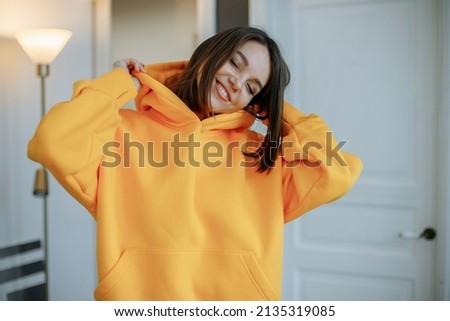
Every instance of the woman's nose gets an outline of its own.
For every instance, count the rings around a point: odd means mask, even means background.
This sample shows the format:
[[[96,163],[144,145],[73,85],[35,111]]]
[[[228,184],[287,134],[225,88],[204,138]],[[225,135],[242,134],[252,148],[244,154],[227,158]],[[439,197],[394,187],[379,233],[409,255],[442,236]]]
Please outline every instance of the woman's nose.
[[[229,80],[232,88],[234,91],[238,91],[240,90],[242,86],[242,82],[239,79],[239,78],[232,76],[230,76]]]

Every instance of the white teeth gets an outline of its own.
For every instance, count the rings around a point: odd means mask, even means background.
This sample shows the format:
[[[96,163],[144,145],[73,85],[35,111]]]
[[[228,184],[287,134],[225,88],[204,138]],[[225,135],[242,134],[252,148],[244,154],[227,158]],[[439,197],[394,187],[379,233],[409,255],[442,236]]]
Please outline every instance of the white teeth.
[[[229,97],[227,92],[223,86],[219,83],[218,84],[218,89],[222,97],[229,101]]]

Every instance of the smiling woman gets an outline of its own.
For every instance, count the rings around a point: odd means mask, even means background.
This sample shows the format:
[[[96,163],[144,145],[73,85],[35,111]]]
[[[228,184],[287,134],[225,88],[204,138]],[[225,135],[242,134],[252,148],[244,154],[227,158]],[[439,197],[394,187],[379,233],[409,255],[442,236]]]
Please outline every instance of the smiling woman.
[[[210,103],[211,110],[214,114],[232,112],[240,110],[246,107],[250,102],[263,88],[268,83],[270,74],[270,58],[268,49],[263,45],[255,41],[248,41],[233,55],[231,59],[227,62],[217,71],[211,92]]]
[[[261,119],[267,119],[268,130],[263,142],[256,152],[246,154],[257,159],[259,171],[263,172],[267,170],[273,165],[278,154],[282,135],[282,123],[284,92],[289,82],[290,77],[288,68],[275,41],[260,29],[248,27],[234,27],[221,32],[205,41],[195,50],[187,66],[185,71],[172,89],[201,119],[210,117],[216,113],[232,112],[244,109]]]
[[[282,249],[284,224],[321,205],[341,197],[354,185],[362,169],[361,161],[354,155],[341,151],[325,122],[316,115],[305,115],[284,101],[284,91],[289,81],[289,72],[277,45],[264,31],[249,27],[236,27],[221,32],[202,43],[188,61],[144,65],[133,58],[116,62],[114,70],[96,79],[76,82],[72,100],[57,104],[39,125],[28,149],[30,158],[44,164],[58,180],[96,218],[97,228],[99,284],[94,294],[97,300],[279,300],[281,296]],[[267,134],[263,136],[250,129],[257,118],[267,124]],[[119,109],[123,104],[133,98],[137,110]],[[151,162],[142,161],[146,145],[151,153]]]

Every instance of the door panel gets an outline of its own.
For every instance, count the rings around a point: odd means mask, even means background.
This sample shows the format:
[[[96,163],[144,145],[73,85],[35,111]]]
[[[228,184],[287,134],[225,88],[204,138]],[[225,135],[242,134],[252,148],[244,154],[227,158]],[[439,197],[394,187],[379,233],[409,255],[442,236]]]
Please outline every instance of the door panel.
[[[336,202],[322,207],[286,226],[284,286],[284,298],[300,300],[427,300],[435,298],[435,241],[399,238],[401,232],[419,232],[435,223],[435,176],[437,85],[437,1],[421,0],[387,1],[365,0],[291,0],[278,6],[276,1],[266,1],[264,24],[280,42],[291,69],[293,78],[287,98],[306,113],[318,113],[329,123],[338,140],[346,141],[344,148],[360,156],[364,163],[364,171],[356,186],[347,196]]]

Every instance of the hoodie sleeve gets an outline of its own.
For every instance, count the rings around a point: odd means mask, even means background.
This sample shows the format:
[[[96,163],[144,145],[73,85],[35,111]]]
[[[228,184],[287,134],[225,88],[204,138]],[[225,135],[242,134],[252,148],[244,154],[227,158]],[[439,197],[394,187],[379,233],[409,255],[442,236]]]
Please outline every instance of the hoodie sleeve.
[[[114,139],[116,129],[121,119],[119,109],[123,104],[136,96],[136,90],[129,74],[118,68],[96,79],[79,81],[74,84],[74,92],[71,100],[57,104],[42,119],[28,145],[28,157],[48,168],[54,176],[66,190],[82,204],[92,215],[96,215],[96,200],[98,168],[102,157],[102,149],[105,142]]]
[[[284,106],[285,134],[282,145],[282,155],[284,162],[283,184],[284,196],[284,207],[285,222],[288,222],[321,205],[336,200],[348,192],[356,182],[362,170],[362,161],[354,155],[341,150],[342,143],[337,143],[331,131],[325,122],[315,114],[305,115],[286,102]]]

